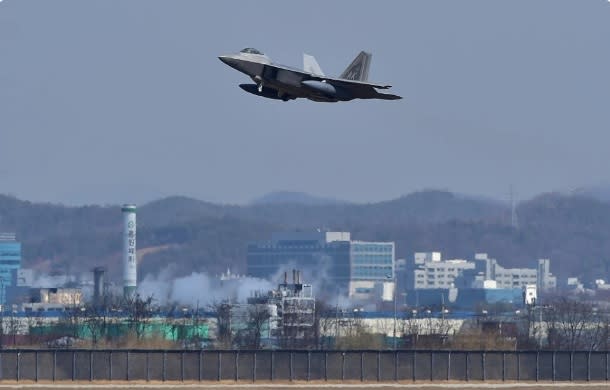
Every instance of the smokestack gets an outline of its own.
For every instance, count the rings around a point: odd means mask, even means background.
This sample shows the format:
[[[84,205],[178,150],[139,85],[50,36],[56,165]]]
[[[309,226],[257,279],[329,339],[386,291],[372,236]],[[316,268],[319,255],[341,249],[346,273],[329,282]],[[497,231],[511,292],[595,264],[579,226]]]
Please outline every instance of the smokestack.
[[[284,274],[284,284],[287,285],[287,271],[285,271]]]
[[[296,270],[294,269],[293,268],[292,273],[293,279],[292,277],[293,284],[296,284]]]
[[[297,278],[296,283],[299,284],[300,284],[300,270],[297,270],[296,272]]]
[[[124,284],[124,297],[127,298],[132,297],[135,293],[137,285],[137,269],[136,246],[136,206],[131,204],[125,204],[122,208],[124,226],[123,227],[123,262],[124,270],[123,274]]]
[[[94,277],[94,282],[93,299],[94,305],[98,306],[103,303],[104,291],[104,275],[106,271],[106,267],[96,267],[93,269]]]

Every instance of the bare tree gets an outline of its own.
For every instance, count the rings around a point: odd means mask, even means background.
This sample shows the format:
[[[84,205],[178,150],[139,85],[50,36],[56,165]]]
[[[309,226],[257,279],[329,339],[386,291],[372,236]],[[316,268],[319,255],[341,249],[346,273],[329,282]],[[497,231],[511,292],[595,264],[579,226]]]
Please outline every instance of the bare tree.
[[[108,327],[108,311],[105,305],[92,305],[85,307],[84,315],[84,323],[88,330],[91,336],[91,342],[93,347],[97,346],[100,339],[106,336]]]
[[[607,338],[607,322],[601,317],[590,303],[568,299],[564,297],[555,300],[548,311],[545,319],[548,331],[548,346],[553,349],[558,350],[575,350],[579,349],[594,350],[598,349],[605,344],[605,338]]]
[[[218,346],[222,348],[232,348],[234,340],[234,337],[231,325],[231,314],[232,304],[227,302],[215,302],[210,305],[210,310],[216,315],[217,339]]]
[[[126,299],[126,308],[128,311],[128,323],[130,328],[136,336],[136,340],[141,340],[143,337],[149,324],[150,319],[153,314],[152,305],[153,301],[153,297],[149,296],[143,299],[139,294],[135,294],[135,296]]]
[[[252,349],[262,349],[262,344],[263,332],[265,329],[269,330],[269,320],[271,316],[268,307],[265,305],[255,304],[248,308],[248,316],[247,327],[239,332],[238,337],[239,337],[238,342],[240,346]]]
[[[17,346],[17,334],[19,334],[21,329],[21,322],[18,316],[17,315],[16,311],[10,311],[10,315],[8,319],[8,333],[13,336],[12,337],[12,342],[13,346]]]

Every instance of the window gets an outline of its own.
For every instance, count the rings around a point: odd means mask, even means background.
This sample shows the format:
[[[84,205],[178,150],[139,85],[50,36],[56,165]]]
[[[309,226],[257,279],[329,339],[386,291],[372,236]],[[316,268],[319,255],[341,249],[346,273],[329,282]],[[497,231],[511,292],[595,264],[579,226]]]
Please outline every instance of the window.
[[[246,48],[240,51],[242,53],[250,54],[254,54],[263,55],[263,53],[256,49],[252,48]]]

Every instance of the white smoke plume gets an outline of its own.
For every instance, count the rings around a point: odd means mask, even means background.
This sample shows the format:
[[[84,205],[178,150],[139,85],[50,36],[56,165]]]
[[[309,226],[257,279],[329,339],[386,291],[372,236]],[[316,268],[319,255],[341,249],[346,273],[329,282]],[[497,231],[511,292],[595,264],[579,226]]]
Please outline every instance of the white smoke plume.
[[[157,276],[148,275],[138,284],[138,293],[144,297],[152,296],[158,305],[177,304],[204,307],[211,304],[227,300],[235,302],[244,302],[257,291],[265,292],[278,287],[267,280],[249,277],[243,277],[225,280],[221,280],[217,277],[212,277],[204,273],[194,272],[187,276],[173,277],[173,267],[165,267]]]

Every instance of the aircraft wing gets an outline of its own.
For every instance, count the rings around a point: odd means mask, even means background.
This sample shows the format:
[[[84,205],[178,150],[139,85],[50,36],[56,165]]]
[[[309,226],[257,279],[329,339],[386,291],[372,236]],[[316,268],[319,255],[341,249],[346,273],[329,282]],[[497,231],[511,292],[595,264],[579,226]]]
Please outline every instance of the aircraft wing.
[[[345,87],[371,87],[377,89],[387,89],[391,88],[391,85],[383,85],[367,82],[354,80],[350,80],[338,78],[322,77],[314,76],[311,78],[320,81],[324,81],[328,82],[334,85]]]
[[[319,81],[325,81],[330,83],[334,85],[345,87],[363,87],[361,88],[371,87],[377,89],[387,89],[391,88],[391,85],[384,85],[367,82],[365,81],[351,80],[339,78],[334,78],[301,70],[296,68],[278,64],[272,64],[274,67],[290,71],[308,78],[309,79]]]

